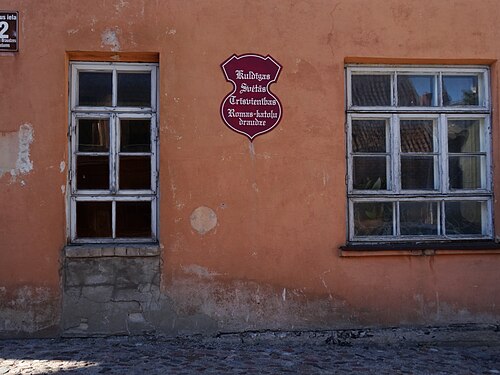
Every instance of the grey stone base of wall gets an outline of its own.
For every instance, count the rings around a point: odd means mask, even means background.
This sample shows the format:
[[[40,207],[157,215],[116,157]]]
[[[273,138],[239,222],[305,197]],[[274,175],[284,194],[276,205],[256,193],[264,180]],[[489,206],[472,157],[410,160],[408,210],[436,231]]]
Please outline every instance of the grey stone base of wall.
[[[185,318],[178,317],[172,308],[172,304],[165,295],[160,294],[161,261],[158,250],[144,247],[130,248],[116,248],[112,249],[95,247],[72,247],[65,249],[63,279],[62,336],[77,337],[119,335],[139,335],[153,333],[175,334],[184,326],[196,326],[208,332],[215,329],[212,322],[202,319],[198,323],[196,315]]]

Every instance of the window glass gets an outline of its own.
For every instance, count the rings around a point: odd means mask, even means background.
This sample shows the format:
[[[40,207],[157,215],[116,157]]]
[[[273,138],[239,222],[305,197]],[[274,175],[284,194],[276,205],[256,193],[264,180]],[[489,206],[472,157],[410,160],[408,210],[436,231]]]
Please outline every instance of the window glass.
[[[389,202],[359,202],[354,204],[354,227],[355,235],[360,236],[374,236],[393,235],[393,203]]]
[[[129,238],[132,237],[151,237],[151,202],[147,201],[131,202],[126,202],[118,201],[116,204],[116,236]]]
[[[435,175],[434,169],[435,161],[435,157],[431,156],[401,156],[401,188],[404,190],[435,190],[434,174]]]
[[[151,152],[150,120],[148,119],[120,119],[120,152]]]
[[[455,119],[448,121],[448,151],[452,153],[473,152],[482,151],[482,128],[480,119],[468,120],[459,120]]]
[[[118,73],[117,91],[118,91],[117,105],[120,106],[145,107],[151,107],[151,72],[126,73],[122,73]]]
[[[402,235],[438,235],[438,206],[437,202],[400,202],[399,206],[400,210],[400,230]]]
[[[357,106],[391,106],[391,76],[380,74],[375,75],[367,74],[357,74],[351,76],[352,92],[352,105]]]
[[[78,104],[81,106],[112,106],[112,72],[79,72],[78,91]]]
[[[479,91],[478,84],[478,75],[443,75],[443,106],[476,106],[479,104],[478,91]]]
[[[78,151],[83,152],[109,152],[109,120],[105,119],[78,119]]]
[[[151,160],[150,156],[124,156],[120,156],[119,183],[120,189],[135,189],[133,190],[142,189],[151,189]]]
[[[109,156],[90,156],[78,155],[76,161],[77,189],[82,190],[90,189],[95,190],[109,190]]]
[[[405,153],[434,152],[434,120],[400,120],[400,127],[401,151]]]
[[[398,106],[434,106],[434,100],[435,92],[434,76],[424,75],[411,75],[408,74],[404,75],[398,75],[397,83],[398,93]]]
[[[484,156],[449,156],[449,180],[451,189],[477,189],[484,188],[483,166],[485,162]]]
[[[88,237],[86,238],[107,237],[112,237],[112,202],[86,201],[78,201],[76,204],[76,236],[79,238]]]
[[[386,131],[387,127],[386,120],[352,120],[352,152],[386,152]]]
[[[466,234],[474,235],[474,234],[478,235],[482,234],[482,214],[484,203],[476,201],[452,201],[448,202],[445,202],[446,220],[445,226],[447,235],[468,235]]]
[[[359,156],[353,157],[353,188],[361,190],[383,190],[387,189],[387,164],[388,158],[385,156]]]

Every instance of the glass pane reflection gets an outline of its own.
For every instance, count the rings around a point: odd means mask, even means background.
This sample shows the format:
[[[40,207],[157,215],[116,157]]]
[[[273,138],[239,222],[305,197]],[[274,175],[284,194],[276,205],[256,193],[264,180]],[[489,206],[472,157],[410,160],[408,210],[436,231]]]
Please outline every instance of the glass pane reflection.
[[[393,235],[393,202],[361,202],[359,203],[354,203],[354,232],[356,236]]]
[[[355,75],[351,75],[352,91],[352,104],[355,106],[391,106],[391,75]]]
[[[437,220],[438,207],[437,202],[400,202],[400,230],[402,235],[434,235],[438,234],[438,218]]]
[[[401,188],[404,190],[431,190],[435,189],[434,178],[434,156],[403,156],[401,159]]]
[[[78,77],[79,77],[78,86],[78,105],[83,106],[112,106],[112,73],[108,72],[79,72]]]
[[[452,75],[448,76],[443,76],[443,106],[477,105],[479,104],[478,93],[478,76],[474,75]]]
[[[109,152],[109,120],[105,119],[80,119],[78,122],[78,151],[83,152]]]
[[[352,120],[352,152],[386,152],[386,120]]]
[[[379,157],[370,156],[372,157],[353,157],[353,188],[361,190],[383,190],[387,189],[386,165],[387,161],[387,157],[383,156]]]
[[[120,119],[120,152],[151,152],[150,120],[149,119]]]
[[[481,124],[481,120],[477,119],[472,120],[449,120],[448,125],[448,151],[453,153],[470,152],[477,152],[482,150],[481,143],[481,137],[482,133]]]
[[[476,201],[452,201],[448,202],[445,202],[445,206],[446,218],[445,223],[446,233],[449,235],[464,235],[468,234],[475,235],[483,234],[482,225],[482,212],[484,209],[485,203]]]
[[[449,180],[451,189],[475,189],[484,188],[482,178],[482,169],[481,165],[484,160],[484,156],[449,156]]]
[[[149,107],[151,107],[151,72],[135,72],[133,73],[118,73],[117,91],[117,102],[118,106]]]
[[[398,75],[397,79],[398,83],[397,85],[398,89],[398,106],[433,106],[434,90],[435,85],[434,82],[434,76],[418,75]]]
[[[109,156],[88,156],[78,155],[76,161],[77,189],[82,190],[82,189],[105,190],[109,189]]]
[[[401,120],[400,124],[401,144],[401,152],[434,152],[434,120]]]

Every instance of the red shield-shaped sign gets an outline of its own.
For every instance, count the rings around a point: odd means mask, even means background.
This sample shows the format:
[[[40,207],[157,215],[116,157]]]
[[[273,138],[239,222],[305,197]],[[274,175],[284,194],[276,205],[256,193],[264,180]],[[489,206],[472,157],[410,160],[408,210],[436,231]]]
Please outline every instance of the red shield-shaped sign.
[[[245,54],[240,56],[234,55],[224,62],[221,66],[227,80],[233,84],[233,91],[227,95],[221,105],[221,116],[228,127],[237,132],[246,135],[252,142],[255,137],[270,131],[277,126],[282,116],[282,107],[279,99],[270,92],[269,86],[277,80],[282,66],[269,55],[265,57],[255,54]]]

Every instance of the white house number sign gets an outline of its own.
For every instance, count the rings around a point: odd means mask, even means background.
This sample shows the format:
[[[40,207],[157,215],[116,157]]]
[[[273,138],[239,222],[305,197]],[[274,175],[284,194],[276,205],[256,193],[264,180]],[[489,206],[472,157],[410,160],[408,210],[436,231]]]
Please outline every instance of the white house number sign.
[[[13,52],[18,51],[18,26],[19,14],[18,12],[4,11],[0,11],[0,52]]]

